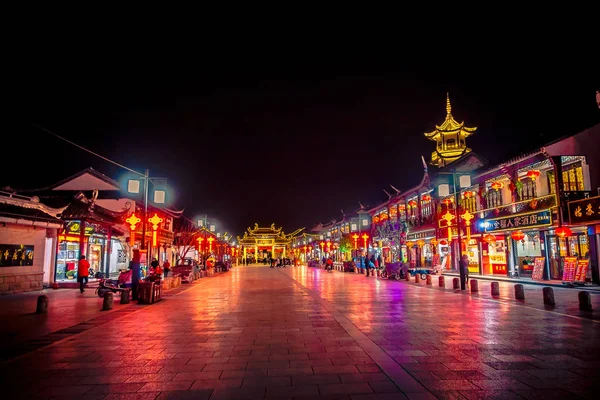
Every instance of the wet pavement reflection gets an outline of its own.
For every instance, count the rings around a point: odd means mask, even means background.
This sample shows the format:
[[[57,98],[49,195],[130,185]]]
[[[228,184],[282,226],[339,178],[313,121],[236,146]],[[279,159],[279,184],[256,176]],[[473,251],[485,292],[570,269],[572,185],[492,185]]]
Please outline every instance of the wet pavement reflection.
[[[283,398],[373,399],[578,398],[597,398],[600,366],[600,324],[572,309],[569,294],[557,293],[557,306],[564,297],[565,307],[550,311],[536,305],[537,288],[527,292],[531,304],[520,304],[509,299],[510,287],[502,287],[507,299],[492,299],[482,282],[479,296],[412,283],[381,280],[374,277],[302,267],[275,269],[264,267],[237,267],[226,273],[197,281],[192,287],[146,308],[134,305],[135,311],[2,365],[2,375],[10,398],[52,399],[73,398],[98,399],[189,399]]]

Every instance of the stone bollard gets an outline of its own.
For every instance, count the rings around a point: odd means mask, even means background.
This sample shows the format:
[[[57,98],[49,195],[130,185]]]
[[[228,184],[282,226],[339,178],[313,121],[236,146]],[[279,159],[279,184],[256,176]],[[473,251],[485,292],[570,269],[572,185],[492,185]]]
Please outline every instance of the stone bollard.
[[[460,285],[459,278],[453,278],[453,288],[454,290],[458,290],[460,289]]]
[[[121,304],[129,304],[130,302],[130,291],[128,290],[123,290],[122,292],[121,290],[120,303]]]
[[[440,276],[439,279],[439,287],[445,288],[445,278],[444,276]]]
[[[578,293],[579,305],[579,309],[583,311],[592,311],[592,306],[590,293],[585,291],[581,291]]]
[[[415,283],[420,283],[421,279],[420,280],[420,275],[421,274],[417,273],[415,275]]]
[[[113,307],[114,299],[114,295],[113,293],[109,291],[110,292],[105,293],[103,297],[103,306],[102,310],[104,311],[107,310],[111,310]]]
[[[478,291],[478,281],[474,279],[469,279],[469,284],[471,291],[471,293],[477,293]]]
[[[406,272],[405,279],[406,281],[410,281],[410,273],[408,272]]]
[[[522,284],[515,284],[514,288],[515,294],[515,299],[518,300],[525,300],[525,295],[524,288]]]
[[[555,304],[553,289],[552,287],[544,287],[543,290],[543,302],[545,305],[549,305],[554,306]]]
[[[499,286],[499,282],[492,282],[491,285],[491,295],[494,296],[498,296],[500,295]]]
[[[431,275],[428,274],[426,277],[426,284],[428,285],[432,285],[432,279]]]
[[[37,300],[37,304],[36,311],[37,314],[47,313],[48,305],[49,301],[47,296],[45,295],[40,295]]]

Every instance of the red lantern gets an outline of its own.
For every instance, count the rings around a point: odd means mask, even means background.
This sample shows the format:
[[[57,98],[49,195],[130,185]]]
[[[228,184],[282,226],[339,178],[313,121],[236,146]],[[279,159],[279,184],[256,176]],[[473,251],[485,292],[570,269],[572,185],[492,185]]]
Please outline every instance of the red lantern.
[[[415,207],[417,206],[417,202],[414,200],[410,200],[408,203],[409,206],[411,207]]]
[[[533,179],[537,178],[540,174],[540,171],[538,170],[529,170],[526,175],[530,178]]]
[[[463,194],[464,198],[470,198],[475,196],[475,192],[471,191],[465,191]]]
[[[511,235],[512,239],[518,241],[523,240],[525,236],[525,235],[522,231],[518,230],[520,231],[514,231]]]
[[[487,234],[483,236],[482,240],[488,243],[489,244],[495,243],[496,241],[495,235]]]
[[[566,227],[563,226],[556,229],[556,235],[562,238],[566,237],[571,236],[572,232],[570,228]]]
[[[504,187],[503,183],[496,181],[491,184],[491,188],[494,189],[498,190]]]
[[[431,200],[431,196],[428,194],[424,194],[421,199],[422,199],[423,202],[429,202]]]
[[[445,198],[443,201],[443,202],[445,205],[449,205],[453,202],[453,198]]]

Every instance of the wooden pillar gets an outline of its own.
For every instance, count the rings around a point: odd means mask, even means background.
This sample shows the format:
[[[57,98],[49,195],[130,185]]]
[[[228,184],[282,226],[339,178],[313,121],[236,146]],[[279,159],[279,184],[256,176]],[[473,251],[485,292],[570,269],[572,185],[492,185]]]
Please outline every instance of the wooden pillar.
[[[79,249],[79,255],[80,257],[86,255],[85,246],[85,220],[82,219],[80,222],[80,228]]]
[[[108,230],[106,248],[106,264],[105,262],[106,268],[105,275],[108,279],[109,275],[110,269],[110,262],[112,250],[112,227],[108,225]]]

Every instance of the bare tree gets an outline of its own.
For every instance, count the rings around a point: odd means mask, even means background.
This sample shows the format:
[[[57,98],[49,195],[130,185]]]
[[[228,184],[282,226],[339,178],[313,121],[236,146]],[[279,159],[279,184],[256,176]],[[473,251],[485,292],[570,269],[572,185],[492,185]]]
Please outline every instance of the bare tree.
[[[179,225],[175,230],[175,243],[177,247],[178,259],[182,260],[193,250],[197,243],[197,240],[200,234],[200,232],[195,225],[191,222],[187,220],[182,220]]]

